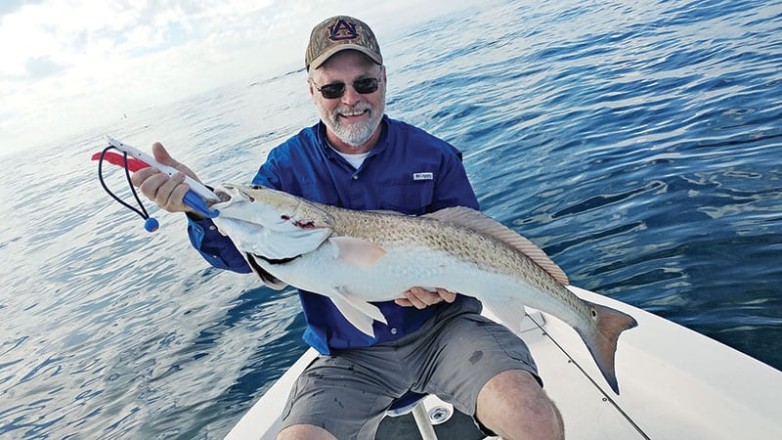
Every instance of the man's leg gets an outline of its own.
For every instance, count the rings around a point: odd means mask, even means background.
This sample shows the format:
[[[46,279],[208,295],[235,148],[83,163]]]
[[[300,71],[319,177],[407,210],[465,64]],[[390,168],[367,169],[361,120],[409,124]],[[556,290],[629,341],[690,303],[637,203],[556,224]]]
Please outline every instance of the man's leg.
[[[560,440],[563,436],[561,418],[558,411],[542,389],[542,385],[537,375],[537,369],[526,344],[507,328],[480,315],[480,305],[477,301],[466,301],[438,317],[437,324],[429,330],[426,338],[419,338],[417,343],[406,349],[411,359],[405,364],[426,366],[417,380],[413,391],[435,394],[456,407],[460,411],[475,418],[478,423],[498,434],[502,434],[505,440],[528,439]]]
[[[322,356],[313,361],[297,379],[292,389],[284,410],[278,440],[306,439],[327,440],[340,439],[373,439],[378,425],[396,396],[404,392],[406,388],[396,382],[405,378],[394,370],[399,361],[379,350],[369,348],[361,350],[353,350],[333,356]]]
[[[535,377],[526,371],[520,370],[509,370],[496,375],[484,385],[478,396],[476,415],[479,421],[485,426],[506,440],[525,439],[564,440],[564,428],[561,415],[555,405],[548,397]]]
[[[277,440],[338,440],[334,436],[324,429],[313,425],[300,424],[298,425],[294,425],[284,429],[277,435]]]

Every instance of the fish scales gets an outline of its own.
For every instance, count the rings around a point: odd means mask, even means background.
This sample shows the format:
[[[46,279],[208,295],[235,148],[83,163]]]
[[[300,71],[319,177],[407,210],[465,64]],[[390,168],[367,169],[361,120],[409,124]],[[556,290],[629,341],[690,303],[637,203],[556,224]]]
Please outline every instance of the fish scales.
[[[521,273],[525,274],[527,282],[534,287],[557,296],[568,302],[571,307],[578,309],[582,304],[571,301],[572,294],[565,287],[558,283],[544,270],[530,259],[508,245],[490,236],[481,234],[463,227],[436,220],[404,216],[400,215],[396,216],[363,211],[349,211],[324,205],[319,206],[335,219],[334,234],[338,236],[358,237],[372,242],[384,247],[403,247],[436,249],[452,255],[466,262],[473,262],[482,269],[514,277]]]

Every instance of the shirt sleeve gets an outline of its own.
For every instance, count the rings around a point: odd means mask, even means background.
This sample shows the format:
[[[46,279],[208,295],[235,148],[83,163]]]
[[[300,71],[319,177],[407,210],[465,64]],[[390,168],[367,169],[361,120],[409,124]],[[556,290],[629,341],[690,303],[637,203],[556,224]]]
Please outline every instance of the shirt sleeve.
[[[435,192],[431,207],[432,212],[449,207],[459,206],[463,206],[478,210],[480,209],[479,203],[467,176],[467,174],[461,159],[461,153],[451,146],[453,154],[445,154],[442,162],[438,180],[436,181]]]
[[[251,184],[258,185],[277,190],[281,190],[282,185],[277,165],[277,159],[276,150],[272,150],[267,158],[266,162],[260,167]]]
[[[228,237],[221,234],[211,219],[205,219],[197,220],[188,215],[188,234],[191,244],[202,256],[209,264],[216,268],[234,271],[240,273],[250,273],[251,269],[244,258]]]
[[[191,244],[209,264],[216,268],[229,270],[241,273],[250,273],[251,269],[244,258],[228,237],[221,234],[211,219],[202,219],[198,220],[188,214],[188,234]],[[260,185],[279,190],[280,184],[273,154],[271,154],[267,160],[259,169],[252,182],[255,185]]]
[[[251,269],[244,258],[228,237],[220,233],[211,219],[202,219],[198,220],[188,214],[188,234],[191,244],[209,264],[216,268],[229,270],[241,273],[250,273]],[[256,185],[261,185],[278,190],[281,185],[277,170],[274,152],[272,152],[265,163],[260,167],[252,182]]]

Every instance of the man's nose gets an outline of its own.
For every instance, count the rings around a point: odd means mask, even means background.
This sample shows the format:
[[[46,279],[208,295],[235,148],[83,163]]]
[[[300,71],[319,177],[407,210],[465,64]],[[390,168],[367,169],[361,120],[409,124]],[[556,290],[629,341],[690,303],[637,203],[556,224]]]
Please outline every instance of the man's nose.
[[[352,84],[346,84],[344,96],[343,94],[342,99],[342,103],[346,105],[354,105],[359,102],[361,98],[359,93],[355,89]]]

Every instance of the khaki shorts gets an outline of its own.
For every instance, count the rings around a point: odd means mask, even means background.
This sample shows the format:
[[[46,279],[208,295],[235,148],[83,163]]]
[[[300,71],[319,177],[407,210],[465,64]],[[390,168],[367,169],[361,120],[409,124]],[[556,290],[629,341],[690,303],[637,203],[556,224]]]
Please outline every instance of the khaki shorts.
[[[478,393],[486,382],[499,373],[509,370],[524,370],[530,372],[540,381],[535,364],[525,343],[508,329],[480,315],[481,303],[470,297],[459,304],[443,308],[443,312],[426,322],[419,330],[396,341],[367,348],[335,351],[332,356],[320,356],[309,365],[294,385],[283,413],[282,428],[297,424],[310,424],[324,428],[339,440],[358,439],[374,439],[376,430],[386,411],[394,401],[409,391],[425,394],[434,394],[467,415],[474,416]]]

